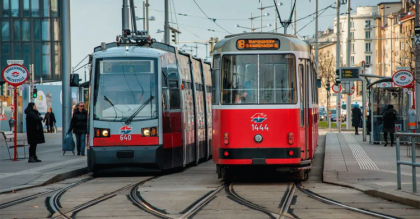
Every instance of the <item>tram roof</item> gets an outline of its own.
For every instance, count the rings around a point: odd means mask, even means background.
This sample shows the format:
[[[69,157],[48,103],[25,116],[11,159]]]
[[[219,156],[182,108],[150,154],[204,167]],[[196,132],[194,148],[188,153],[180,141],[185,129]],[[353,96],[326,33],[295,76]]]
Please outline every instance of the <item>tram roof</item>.
[[[276,39],[280,40],[280,49],[271,51],[297,51],[310,52],[310,47],[308,43],[299,39],[293,35],[274,33],[263,33],[260,32],[256,33],[245,33],[230,35],[227,36],[222,40],[217,43],[214,48],[214,54],[225,52],[246,52],[259,51],[257,50],[237,50],[237,40],[244,39]]]
[[[120,57],[127,56],[132,56],[153,57],[158,57],[167,52],[162,50],[148,47],[138,46],[126,45],[128,46],[122,45],[120,46],[115,47],[104,49],[106,50],[101,50],[94,53],[94,56],[99,57],[122,56]]]

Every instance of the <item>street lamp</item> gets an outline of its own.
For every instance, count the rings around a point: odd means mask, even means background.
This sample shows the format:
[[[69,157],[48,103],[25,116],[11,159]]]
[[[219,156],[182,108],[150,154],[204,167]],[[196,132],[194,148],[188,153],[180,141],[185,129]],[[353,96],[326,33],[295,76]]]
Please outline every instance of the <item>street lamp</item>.
[[[252,31],[251,32],[255,31],[255,30],[260,28],[262,31],[262,28],[270,27],[273,25],[269,24],[265,25],[265,26],[254,28],[250,28],[242,26],[241,26],[238,24],[236,24],[235,27],[240,28],[248,29]]]
[[[252,21],[257,18],[261,18],[261,28],[262,26],[262,17],[267,17],[271,14],[267,13],[263,15],[262,13],[262,9],[261,11],[261,15],[260,16],[252,17],[252,13],[251,12],[251,17],[247,19],[250,19],[251,24],[251,28],[249,29],[254,29],[252,28],[253,24],[252,26]],[[253,31],[256,29],[252,30]],[[262,28],[261,31],[262,33]]]

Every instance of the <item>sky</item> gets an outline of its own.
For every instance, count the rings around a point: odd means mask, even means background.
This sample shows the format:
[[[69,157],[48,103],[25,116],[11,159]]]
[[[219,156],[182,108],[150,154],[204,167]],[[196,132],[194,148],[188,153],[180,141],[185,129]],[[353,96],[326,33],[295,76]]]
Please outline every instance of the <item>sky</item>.
[[[206,58],[206,45],[186,42],[208,41],[212,36],[222,39],[227,35],[241,33],[249,30],[244,28],[236,27],[236,25],[249,28],[251,24],[250,20],[251,12],[253,17],[260,16],[260,1],[263,7],[275,5],[273,0],[169,0],[170,10],[170,26],[182,31],[178,38],[179,44],[175,45],[180,49],[184,45],[198,47],[198,57]],[[122,26],[121,16],[122,0],[71,0],[71,34],[72,52],[71,59],[73,68],[87,55],[93,52],[94,47],[99,46],[101,42],[111,43],[115,41],[116,36],[121,34]],[[297,22],[298,37],[308,36],[312,37],[315,32],[314,14],[315,10],[315,0],[296,0]],[[149,0],[149,15],[155,17],[155,21],[149,21],[150,29],[149,34],[158,41],[163,40],[163,33],[156,33],[158,29],[163,30],[164,24],[164,0]],[[335,5],[337,0],[319,0],[318,6],[319,16],[319,30],[324,30],[333,26],[333,21],[336,15],[336,9],[326,7]],[[262,31],[274,31],[275,7],[263,9],[263,14],[270,13],[262,18],[262,26],[272,25],[270,27],[265,27]],[[398,2],[398,0],[351,0],[352,14],[360,6],[374,6],[381,2]],[[290,16],[292,5],[292,0],[275,0],[282,4],[279,8],[281,18],[286,21]],[[134,0],[136,16],[143,17],[143,0]],[[260,17],[253,20],[253,28],[260,27]],[[140,19],[137,23],[138,30],[143,30],[143,23]],[[278,22],[278,32],[283,34],[284,30]],[[294,33],[292,24],[287,30],[288,33]],[[341,6],[341,13],[345,13],[347,6]],[[193,48],[193,55],[196,55],[196,48],[184,47],[189,50]],[[206,17],[216,19],[215,23]],[[83,70],[79,70],[82,75],[83,79]]]

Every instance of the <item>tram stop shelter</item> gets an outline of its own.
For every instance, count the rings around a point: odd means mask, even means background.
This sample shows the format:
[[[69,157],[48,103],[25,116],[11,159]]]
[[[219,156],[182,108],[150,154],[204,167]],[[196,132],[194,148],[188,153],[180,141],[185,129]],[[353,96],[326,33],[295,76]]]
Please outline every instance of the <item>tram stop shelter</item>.
[[[411,100],[410,95],[406,92],[404,92],[404,88],[399,87],[383,86],[377,86],[385,83],[389,85],[392,84],[392,78],[383,78],[371,83],[368,85],[369,99],[369,115],[370,119],[368,120],[371,128],[370,143],[377,142],[384,142],[383,127],[383,116],[387,109],[389,105],[393,105],[395,110],[397,111],[396,132],[408,132],[407,115],[408,111],[411,106]],[[410,140],[406,137],[400,137],[400,142],[407,142]]]

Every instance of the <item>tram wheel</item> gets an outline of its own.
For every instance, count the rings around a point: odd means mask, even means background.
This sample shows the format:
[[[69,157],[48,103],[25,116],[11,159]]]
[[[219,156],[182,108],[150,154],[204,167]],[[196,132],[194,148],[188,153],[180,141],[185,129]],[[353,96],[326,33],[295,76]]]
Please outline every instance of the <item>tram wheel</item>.
[[[299,170],[296,174],[296,176],[298,180],[307,180],[309,177],[309,170],[305,170],[305,169],[303,170]]]

